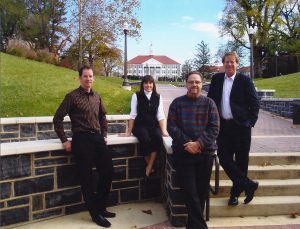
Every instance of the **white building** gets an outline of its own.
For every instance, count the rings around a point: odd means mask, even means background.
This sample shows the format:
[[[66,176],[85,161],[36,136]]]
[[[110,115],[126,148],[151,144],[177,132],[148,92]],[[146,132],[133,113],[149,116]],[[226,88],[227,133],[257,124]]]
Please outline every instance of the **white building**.
[[[156,55],[154,55],[153,45],[151,43],[150,48],[150,55],[140,55],[128,61],[128,75],[132,75],[141,76],[149,75],[153,76],[155,80],[157,80],[161,77],[165,77],[173,80],[177,80],[178,76],[179,78],[181,74],[181,67],[180,63],[177,62],[166,56]]]

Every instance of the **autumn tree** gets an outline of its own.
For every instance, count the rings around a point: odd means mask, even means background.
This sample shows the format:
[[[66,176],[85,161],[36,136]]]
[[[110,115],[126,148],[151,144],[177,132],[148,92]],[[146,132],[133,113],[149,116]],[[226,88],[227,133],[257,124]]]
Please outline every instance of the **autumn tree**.
[[[82,56],[78,62],[84,62],[86,58],[91,62],[93,56],[95,56],[95,48],[100,42],[110,47],[115,46],[116,41],[123,33],[123,27],[125,22],[129,24],[130,27],[129,36],[135,37],[139,36],[140,23],[137,19],[135,11],[139,6],[139,0],[69,0],[76,5],[75,11],[73,11],[73,16],[77,21],[79,26],[74,29],[74,36],[77,36],[79,47],[79,57]]]
[[[250,50],[249,43],[251,37],[249,32],[251,28],[256,28],[255,34],[253,36],[253,43],[254,67],[255,76],[262,76],[262,59],[268,55],[274,55],[274,50],[271,46],[280,43],[285,33],[285,43],[291,38],[299,36],[299,10],[299,0],[265,0],[261,1],[245,0],[226,0],[226,6],[223,11],[223,16],[219,23],[220,32],[224,36],[229,36],[242,46]],[[297,46],[293,49],[296,50]]]

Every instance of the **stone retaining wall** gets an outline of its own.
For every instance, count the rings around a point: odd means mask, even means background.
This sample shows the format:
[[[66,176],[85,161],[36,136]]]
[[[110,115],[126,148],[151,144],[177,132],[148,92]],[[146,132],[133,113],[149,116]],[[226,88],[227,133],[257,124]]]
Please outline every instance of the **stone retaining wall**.
[[[62,145],[58,139],[38,141],[36,139],[52,136],[53,130],[53,126],[51,122],[34,122],[31,120],[28,124],[23,120],[22,122],[12,123],[9,120],[1,118],[1,137],[6,137],[1,144],[0,177],[0,226],[11,228],[22,224],[74,213],[85,210],[85,206],[83,201],[72,154],[66,152],[62,149]],[[113,158],[114,172],[113,181],[111,191],[109,198],[109,206],[161,197],[163,185],[162,184],[163,179],[161,174],[163,174],[165,161],[164,158],[165,152],[156,160],[155,167],[155,173],[146,183],[144,178],[145,170],[145,163],[144,158],[138,155],[137,139],[133,138],[119,137],[115,135],[108,135],[108,146]],[[124,132],[126,128],[126,117],[119,120],[115,117],[110,122],[110,134],[114,131]],[[96,186],[97,174],[96,171],[94,175],[95,184]],[[46,145],[51,147],[52,150],[45,148]],[[16,141],[26,141],[26,145],[22,142],[13,142]],[[45,149],[40,150],[43,146]],[[69,125],[67,121],[65,125]]]
[[[57,138],[52,121],[53,117],[39,117],[17,118],[0,118],[0,142],[5,142],[28,141],[40,140],[49,139],[55,139]],[[129,115],[107,115],[108,123],[108,134],[120,133],[125,132],[127,124],[127,120],[129,119]],[[68,137],[71,137],[71,125],[69,117],[66,117],[64,123],[65,130]]]
[[[290,104],[295,100],[300,100],[300,99],[288,98],[265,98],[260,100],[261,109],[265,110],[280,116],[288,118],[293,118],[293,106]]]

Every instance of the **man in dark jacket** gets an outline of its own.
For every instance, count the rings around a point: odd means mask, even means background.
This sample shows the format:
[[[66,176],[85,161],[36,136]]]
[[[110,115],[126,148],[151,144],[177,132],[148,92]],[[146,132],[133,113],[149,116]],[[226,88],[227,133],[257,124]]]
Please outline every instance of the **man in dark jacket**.
[[[225,73],[218,73],[213,76],[208,94],[207,96],[214,100],[218,108],[220,116],[220,132],[217,140],[218,148],[218,155],[220,163],[233,183],[230,194],[228,205],[237,205],[240,194],[245,191],[246,197],[244,201],[245,204],[249,203],[253,198],[254,194],[258,187],[258,182],[253,181],[247,177],[250,147],[251,141],[251,128],[254,127],[258,117],[259,107],[259,100],[255,88],[250,78],[242,74],[236,72],[239,62],[239,58],[235,52],[230,52],[225,54],[222,60],[225,71]]]

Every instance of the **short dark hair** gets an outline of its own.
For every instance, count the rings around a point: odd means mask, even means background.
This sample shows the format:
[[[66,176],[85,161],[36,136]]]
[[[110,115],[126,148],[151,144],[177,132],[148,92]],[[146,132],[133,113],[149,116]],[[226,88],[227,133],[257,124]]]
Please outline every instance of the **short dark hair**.
[[[195,74],[200,76],[202,82],[203,78],[202,74],[198,71],[190,71],[192,72],[187,73],[185,77],[185,79],[186,83],[190,75]]]
[[[239,64],[239,58],[238,54],[234,51],[229,52],[225,53],[223,57],[222,58],[222,62],[224,65],[225,59],[228,55],[229,56],[234,56],[236,60],[236,63]]]
[[[91,70],[89,69],[93,70],[92,69],[90,66],[86,65],[85,65],[81,67],[78,72],[79,72],[79,77],[83,75],[82,74],[83,70]]]
[[[144,92],[144,89],[143,84],[147,82],[152,82],[153,84],[153,92],[157,94],[155,81],[153,77],[150,75],[145,75],[142,79],[140,86],[140,92]]]

